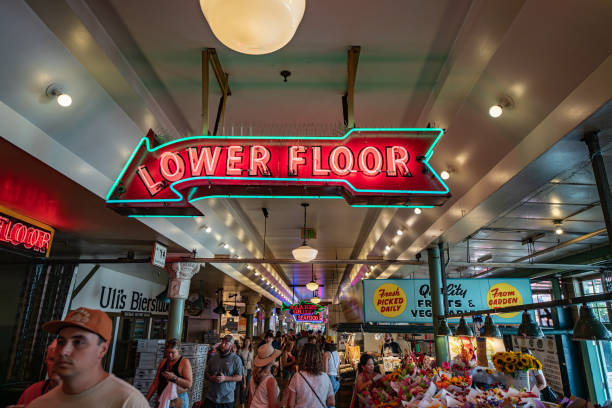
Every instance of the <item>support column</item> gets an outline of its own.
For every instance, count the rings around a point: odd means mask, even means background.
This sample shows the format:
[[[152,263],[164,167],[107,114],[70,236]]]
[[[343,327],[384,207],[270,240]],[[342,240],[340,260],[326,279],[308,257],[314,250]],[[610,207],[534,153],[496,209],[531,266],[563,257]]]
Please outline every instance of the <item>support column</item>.
[[[192,276],[200,270],[200,263],[194,263],[182,262],[180,263],[174,263],[166,265],[166,270],[169,276],[170,281],[169,286],[168,295],[171,300],[168,317],[168,322],[167,339],[171,339],[175,338],[180,340],[182,335],[184,310],[185,301],[189,294],[190,283]]]
[[[563,391],[565,395],[585,396],[585,384],[583,380],[584,376],[582,370],[579,346],[579,342],[572,341],[570,335],[564,334],[555,336],[556,340],[557,352],[561,367],[561,375],[563,379],[564,389]],[[561,307],[557,307],[552,309],[553,320],[555,329],[571,329],[574,325],[568,309]],[[558,278],[552,278],[552,300],[559,300],[563,298],[563,289]]]
[[[257,306],[257,303],[260,301],[261,297],[260,295],[249,295],[244,297],[245,301],[246,309],[245,313],[247,321],[246,324],[246,336],[252,338],[254,337],[253,328],[253,320]]]
[[[432,306],[432,310],[434,333],[434,343],[437,365],[440,366],[445,362],[449,360],[447,338],[444,336],[438,336],[436,333],[439,323],[439,317],[443,315],[444,309],[442,290],[442,277],[439,248],[436,246],[428,247],[428,256],[430,287],[430,293]]]
[[[612,255],[612,194],[607,175],[606,169],[599,142],[598,132],[590,132],[585,134],[583,139],[588,148],[594,176],[597,187],[600,202],[600,206],[602,210],[608,237],[608,249]],[[602,281],[602,286],[605,293],[609,292],[609,283],[606,278],[606,274],[602,273],[601,277]],[[606,302],[608,316],[612,316],[612,302]]]
[[[275,306],[274,304],[269,302],[265,302],[263,305],[264,313],[264,335],[269,329],[270,331],[270,323],[273,311]]]
[[[602,155],[597,132],[591,132],[585,134],[583,139],[588,148],[594,176],[598,191],[600,201],[600,205],[602,210],[607,231],[608,237],[612,237],[612,194],[608,180],[604,160]],[[608,245],[612,253],[612,239],[608,239]]]

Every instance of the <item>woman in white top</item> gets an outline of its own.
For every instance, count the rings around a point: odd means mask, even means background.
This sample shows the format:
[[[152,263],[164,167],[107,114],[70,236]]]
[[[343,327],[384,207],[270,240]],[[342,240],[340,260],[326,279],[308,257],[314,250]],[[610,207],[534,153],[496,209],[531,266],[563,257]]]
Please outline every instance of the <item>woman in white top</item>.
[[[265,343],[258,348],[257,353],[253,361],[253,370],[251,379],[249,385],[248,408],[276,408],[279,394],[279,388],[275,379],[272,375],[270,371],[276,360],[280,354],[280,351],[273,348],[271,344]]]
[[[322,354],[319,348],[316,344],[305,344],[300,353],[299,358],[299,371],[292,378],[288,387],[288,408],[323,408],[335,406],[335,397],[331,381],[329,377],[324,371]]]
[[[328,375],[331,381],[333,389],[334,395],[339,390],[340,384],[338,374],[339,361],[339,357],[333,337],[329,336],[325,340],[323,358],[324,370]]]
[[[243,379],[241,384],[240,395],[240,403],[245,404],[247,400],[247,388],[249,384],[251,375],[251,371],[253,358],[253,354],[252,341],[250,337],[246,337],[243,342],[237,353],[241,359],[243,364]]]

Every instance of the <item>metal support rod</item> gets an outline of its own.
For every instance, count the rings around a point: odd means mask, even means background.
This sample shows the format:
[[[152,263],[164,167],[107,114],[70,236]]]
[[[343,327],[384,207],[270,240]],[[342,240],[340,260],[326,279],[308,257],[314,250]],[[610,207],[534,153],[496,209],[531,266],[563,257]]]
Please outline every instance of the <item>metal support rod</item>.
[[[612,253],[612,195],[607,175],[604,161],[599,143],[598,132],[590,132],[585,134],[583,140],[587,145],[599,196],[601,206],[608,236],[608,244]]]
[[[209,135],[209,130],[208,106],[209,92],[209,58],[208,49],[203,49],[202,54],[201,61],[202,77],[202,135]]]
[[[357,68],[361,48],[358,46],[351,46],[348,51],[347,72],[347,91],[343,98],[345,103],[343,104],[345,125],[347,129],[355,128],[354,105],[354,91]]]
[[[445,266],[444,249],[444,243],[439,241],[438,247],[439,249],[441,273],[442,283],[441,289],[443,298],[443,308],[444,314],[448,313],[448,295],[446,289],[446,278],[447,278],[445,269],[446,265]]]
[[[507,313],[524,311],[557,307],[561,307],[573,305],[607,301],[612,300],[612,293],[604,293],[600,294],[569,298],[571,299],[561,299],[544,302],[498,308],[478,310],[456,313],[445,314],[443,317],[448,318],[456,318],[480,315]]]
[[[444,308],[442,292],[442,278],[440,254],[438,246],[433,246],[428,248],[429,277],[431,290],[430,291],[432,310],[434,332],[434,343],[436,359],[436,363],[441,366],[443,362],[448,361],[448,352],[447,337],[435,335],[436,328],[438,327],[439,322],[439,318],[444,312]]]

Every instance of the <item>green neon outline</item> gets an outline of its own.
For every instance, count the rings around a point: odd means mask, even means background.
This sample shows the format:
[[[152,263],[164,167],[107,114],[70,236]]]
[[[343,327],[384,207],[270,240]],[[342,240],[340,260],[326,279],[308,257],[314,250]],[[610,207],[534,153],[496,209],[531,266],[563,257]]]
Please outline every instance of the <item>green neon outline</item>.
[[[199,217],[199,215],[165,215],[147,214],[139,215],[135,214],[131,214],[126,217],[131,218],[192,218]]]
[[[342,137],[294,136],[272,136],[268,137],[258,136],[194,136],[182,138],[169,142],[151,149],[148,138],[143,137],[114,182],[106,197],[106,202],[114,204],[119,203],[139,203],[180,202],[184,199],[183,194],[176,190],[175,186],[182,183],[195,180],[252,180],[293,181],[316,182],[329,181],[343,183],[355,192],[370,193],[430,194],[441,195],[449,193],[449,188],[428,162],[433,154],[433,150],[445,132],[440,128],[356,128],[349,131]],[[211,139],[231,140],[235,139],[266,140],[343,140],[347,138],[354,132],[437,132],[437,135],[425,154],[423,162],[443,187],[443,191],[405,190],[381,190],[357,189],[348,180],[326,179],[292,178],[246,177],[210,176],[191,177],[174,182],[168,187],[177,195],[177,199],[148,199],[126,200],[110,200],[111,195],[124,175],[143,142],[148,152],[151,153],[168,146],[188,140]],[[402,206],[398,208],[416,208],[413,206]],[[306,196],[310,198],[320,198],[323,196]],[[385,208],[390,206],[381,205],[376,207]],[[419,208],[430,208],[434,207],[423,206]],[[188,204],[196,200],[187,200]]]

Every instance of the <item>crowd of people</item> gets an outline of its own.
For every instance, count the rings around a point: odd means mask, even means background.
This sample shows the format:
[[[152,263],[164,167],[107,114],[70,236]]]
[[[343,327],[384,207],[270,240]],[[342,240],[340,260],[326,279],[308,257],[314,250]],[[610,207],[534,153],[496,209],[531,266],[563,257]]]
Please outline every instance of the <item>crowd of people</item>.
[[[335,406],[335,395],[339,387],[338,367],[339,359],[334,339],[323,334],[303,331],[298,335],[291,329],[284,335],[269,331],[261,338],[245,338],[237,345],[233,336],[227,335],[212,349],[208,359],[205,375],[207,382],[205,398],[195,406],[210,408],[323,408]],[[34,384],[24,391],[18,402],[18,407],[67,407],[148,408],[150,399],[156,394],[161,408],[189,408],[188,390],[193,386],[193,374],[190,361],[180,355],[180,342],[176,339],[166,341],[166,355],[157,368],[155,378],[146,396],[131,385],[104,370],[102,362],[109,350],[112,334],[112,321],[106,313],[97,309],[79,308],[68,313],[64,319],[44,323],[43,329],[58,336],[48,347],[45,360],[48,378]]]
[[[243,338],[241,344],[236,344],[232,335],[225,336],[217,347],[213,348],[206,371],[206,377],[210,383],[202,406],[208,408],[232,408],[238,405],[242,408],[272,408],[331,407],[335,406],[335,395],[340,386],[338,374],[339,359],[334,338],[322,334],[302,331],[298,336],[292,328],[286,335],[269,331],[261,338],[253,339],[249,337]]]

